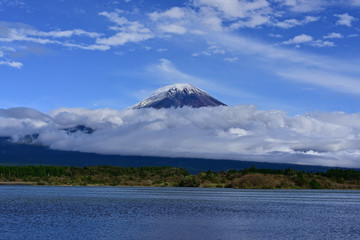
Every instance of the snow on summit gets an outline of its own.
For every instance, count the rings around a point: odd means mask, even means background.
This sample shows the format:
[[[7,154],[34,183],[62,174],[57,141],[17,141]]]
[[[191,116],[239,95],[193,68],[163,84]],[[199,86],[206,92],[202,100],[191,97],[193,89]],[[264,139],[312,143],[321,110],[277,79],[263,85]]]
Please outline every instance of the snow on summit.
[[[133,106],[132,108],[153,108],[157,109],[166,108],[175,108],[187,106],[195,108],[206,107],[227,106],[204,91],[189,84],[185,83],[180,83],[166,86],[158,89],[148,98]]]
[[[165,93],[171,91],[182,91],[187,90],[185,91],[200,92],[206,92],[202,90],[193,86],[193,85],[186,83],[178,83],[176,84],[168,85],[163,87],[156,90],[153,95],[158,94]]]

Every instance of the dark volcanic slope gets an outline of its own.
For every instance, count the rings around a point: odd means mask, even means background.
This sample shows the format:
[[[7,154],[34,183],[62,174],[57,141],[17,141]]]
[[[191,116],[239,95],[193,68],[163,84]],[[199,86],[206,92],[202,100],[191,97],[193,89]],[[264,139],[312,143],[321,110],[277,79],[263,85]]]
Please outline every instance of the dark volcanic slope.
[[[134,156],[106,155],[66,151],[52,150],[44,146],[29,144],[10,143],[8,138],[4,138],[0,137],[0,165],[15,165],[19,166],[28,165],[47,165],[70,166],[87,166],[106,165],[128,167],[155,166],[163,166],[182,167],[193,173],[198,173],[202,171],[225,171],[229,169],[237,169],[250,168],[253,164],[256,168],[277,169],[283,169],[290,168],[303,171],[311,172],[325,171],[329,169],[328,167],[288,164],[284,164],[257,162],[243,161],[221,160],[216,160],[189,158],[177,158],[155,157]]]
[[[181,107],[188,106],[195,108],[205,107],[226,106],[226,105],[208,94],[204,91],[193,86],[189,84],[174,84],[176,85],[171,85],[158,89],[153,95],[132,107],[133,108],[153,108],[157,109],[166,108],[170,108],[172,107],[177,108]]]

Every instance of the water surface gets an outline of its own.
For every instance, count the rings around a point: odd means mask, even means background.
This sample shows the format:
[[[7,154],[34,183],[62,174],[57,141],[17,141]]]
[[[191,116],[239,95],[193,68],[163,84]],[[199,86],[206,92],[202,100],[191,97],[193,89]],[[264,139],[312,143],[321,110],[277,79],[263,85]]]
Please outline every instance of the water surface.
[[[74,187],[36,186],[0,186],[0,239],[182,239],[343,239],[360,239],[360,191],[298,190],[245,190],[221,189],[180,188]]]

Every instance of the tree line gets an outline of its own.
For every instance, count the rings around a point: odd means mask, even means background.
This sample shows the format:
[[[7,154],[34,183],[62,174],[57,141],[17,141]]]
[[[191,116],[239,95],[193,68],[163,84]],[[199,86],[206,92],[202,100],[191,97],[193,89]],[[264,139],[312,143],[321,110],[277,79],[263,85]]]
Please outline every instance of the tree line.
[[[321,189],[360,189],[360,172],[353,169],[330,169],[325,172],[320,172],[314,173],[294,170],[289,168],[284,170],[280,169],[258,169],[254,167],[237,170],[232,169],[220,172],[208,171],[191,175],[185,168],[165,167],[127,167],[105,166],[77,167],[36,165],[37,166],[6,166],[0,165],[0,184],[19,183],[26,183],[40,185],[87,185],[110,186],[161,186],[184,187],[218,187],[241,188],[265,188],[274,189],[278,188]]]

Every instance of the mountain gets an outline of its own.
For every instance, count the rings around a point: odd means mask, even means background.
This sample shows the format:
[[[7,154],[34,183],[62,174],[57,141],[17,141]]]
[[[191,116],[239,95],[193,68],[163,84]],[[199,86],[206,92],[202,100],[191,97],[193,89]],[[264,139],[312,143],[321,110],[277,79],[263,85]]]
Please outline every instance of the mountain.
[[[218,160],[195,158],[150,157],[142,156],[107,155],[69,151],[54,150],[45,146],[39,145],[20,143],[13,143],[9,137],[0,137],[0,165],[20,166],[29,165],[46,165],[69,166],[95,166],[104,165],[128,167],[155,166],[163,166],[182,167],[194,174],[204,171],[225,171],[229,169],[237,169],[250,168],[254,165],[256,168],[275,169],[284,169],[289,168],[301,171],[312,172],[327,171],[331,167],[302,165],[259,162],[224,160]]]
[[[184,83],[180,84],[169,85],[159,89],[154,92],[150,97],[131,107],[136,109],[143,108],[153,108],[157,109],[166,108],[170,108],[172,107],[177,108],[187,106],[195,108],[206,107],[227,106],[204,91],[189,84]]]
[[[95,129],[88,127],[84,125],[77,125],[77,126],[61,129],[65,131],[66,131],[67,134],[80,133],[78,132],[86,134],[91,134],[96,131],[95,130]]]

